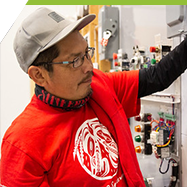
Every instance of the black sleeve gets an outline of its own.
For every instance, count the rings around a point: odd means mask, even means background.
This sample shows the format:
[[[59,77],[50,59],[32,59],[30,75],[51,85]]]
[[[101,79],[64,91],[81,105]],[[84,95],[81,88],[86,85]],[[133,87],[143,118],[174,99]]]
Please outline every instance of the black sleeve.
[[[150,68],[140,69],[139,74],[139,87],[138,98],[140,98],[149,95],[158,91],[161,91],[165,89],[170,86],[173,81],[175,80],[186,70],[187,66],[187,36],[186,39],[166,56],[158,63],[154,66],[148,67]]]

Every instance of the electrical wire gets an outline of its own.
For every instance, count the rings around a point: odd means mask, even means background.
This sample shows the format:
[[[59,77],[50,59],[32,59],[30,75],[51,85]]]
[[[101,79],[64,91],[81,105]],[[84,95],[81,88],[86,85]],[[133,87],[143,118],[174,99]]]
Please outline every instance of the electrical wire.
[[[150,124],[152,126],[153,121],[154,122],[158,124],[160,123],[158,122],[160,121],[156,120],[153,119]]]
[[[172,134],[174,133],[174,129],[173,129],[170,131],[169,138],[168,142],[162,145],[159,144],[155,146],[159,147],[166,147],[168,144],[169,146],[169,144],[171,140]]]
[[[158,121],[159,120],[152,120],[150,124],[152,125],[154,121],[156,123],[158,124],[153,128],[151,129],[157,132],[162,129],[163,130],[167,130],[169,133],[169,137],[168,141],[164,144],[163,145],[159,144],[155,145],[158,147],[165,147],[169,145],[171,140],[171,138],[174,132],[176,122],[175,124],[175,121],[171,121],[171,120],[166,123],[162,120]]]
[[[161,163],[159,168],[159,172],[162,174],[166,174],[168,172],[171,160],[173,163],[177,163],[175,159],[172,158],[168,160],[168,162],[167,166],[166,171],[162,172],[164,171],[161,171],[162,164],[163,164],[164,159],[165,158],[161,159]]]

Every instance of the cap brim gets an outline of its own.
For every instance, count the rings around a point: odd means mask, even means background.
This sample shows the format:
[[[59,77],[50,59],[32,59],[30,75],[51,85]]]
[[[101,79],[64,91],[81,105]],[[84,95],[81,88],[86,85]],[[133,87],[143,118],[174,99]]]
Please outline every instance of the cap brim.
[[[39,53],[43,51],[52,46],[64,38],[74,30],[80,30],[90,23],[90,22],[94,20],[96,16],[93,14],[89,14],[91,15],[88,15],[70,24],[60,32],[46,45],[39,50]]]

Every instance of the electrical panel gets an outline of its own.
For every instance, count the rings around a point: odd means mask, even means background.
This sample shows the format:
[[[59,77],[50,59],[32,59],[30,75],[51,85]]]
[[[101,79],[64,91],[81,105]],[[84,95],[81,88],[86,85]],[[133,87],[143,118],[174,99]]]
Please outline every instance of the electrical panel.
[[[179,80],[177,80],[167,89],[161,92],[156,93],[141,99],[142,106],[141,107],[141,114],[130,120],[131,131],[134,138],[135,151],[136,151],[140,167],[147,187],[162,187],[160,186],[180,187],[180,160],[180,142],[181,144],[180,135],[180,97]],[[148,55],[143,48],[138,46],[133,46],[133,57],[129,60],[127,54],[120,48],[117,53],[113,53],[113,66],[115,71],[127,71],[145,68],[155,65],[171,51],[173,42],[172,39],[167,39],[167,41],[163,42],[159,33],[155,37],[155,46],[149,46],[150,53]],[[124,69],[124,65],[124,61],[126,65]]]
[[[138,161],[147,187],[159,187],[161,186],[180,187],[180,173],[181,161],[180,154],[181,156],[180,141],[180,104],[177,100],[175,101],[172,100],[172,95],[170,101],[164,99],[169,96],[160,94],[154,97],[159,97],[159,101],[150,99],[151,100],[142,99],[142,103],[141,112],[140,116],[136,116],[133,120],[132,124],[131,129],[134,139],[135,150],[137,154]]]
[[[177,80],[167,89],[161,92],[158,92],[149,96],[143,97],[141,100],[141,114],[133,119],[131,125],[131,129],[134,139],[135,149],[138,158],[139,164],[145,180],[146,187],[159,187],[163,186],[176,187],[180,187],[180,180],[181,148],[180,113],[180,89],[175,85],[180,85]],[[168,40],[168,43],[163,43],[160,35],[155,35],[155,46],[150,46],[150,51],[151,57],[139,52],[138,55],[136,54],[132,59],[143,57],[141,58],[145,60],[139,60],[139,65],[143,64],[143,66],[138,66],[138,68],[146,68],[149,66],[154,66],[157,63],[163,58],[171,51],[172,47],[172,40]],[[144,65],[147,64],[148,66]]]
[[[141,98],[141,112],[139,116],[129,119],[131,131],[134,141],[135,150],[137,154],[138,161],[143,175],[146,187],[182,187],[181,178],[182,169],[181,162],[181,119],[180,78],[178,78],[171,86],[163,91]],[[153,37],[155,37],[155,45],[151,44],[150,47],[147,42],[142,42],[140,38],[136,38],[136,35],[144,24],[144,20],[139,20],[140,10],[145,13],[145,7],[142,8],[138,6],[132,7],[121,7],[120,11],[127,14],[119,14],[128,17],[124,19],[121,17],[122,22],[120,26],[122,29],[122,24],[125,25],[121,31],[120,35],[122,40],[121,44],[127,41],[130,46],[121,49],[122,45],[118,47],[118,40],[119,42],[118,31],[119,26],[118,19],[118,10],[113,7],[108,7],[104,6],[99,13],[99,27],[98,31],[99,37],[99,50],[100,60],[107,59],[112,60],[111,72],[116,71],[128,71],[146,68],[153,66],[168,54],[177,44],[174,45],[173,37],[180,36],[187,31],[186,16],[187,5],[166,5],[166,10],[164,6],[166,13],[166,19],[164,23],[164,28],[167,28],[167,36],[164,37],[164,40],[161,39],[161,34],[157,34],[152,24],[146,23],[151,29],[146,29],[149,33],[154,31]],[[141,32],[141,38],[146,37]],[[127,50],[132,49],[132,54],[133,55]],[[150,14],[150,9],[147,10],[149,16]],[[141,46],[142,43],[148,46]],[[159,28],[160,30],[160,22],[158,22]],[[135,8],[138,12],[133,11]],[[145,20],[148,16],[144,16]]]
[[[99,56],[100,60],[104,60],[107,59],[111,61],[112,61],[113,56],[113,52],[117,52],[119,48],[119,11],[117,7],[105,6],[104,6],[100,9],[98,17],[98,27],[99,25],[98,32],[98,43],[99,52]]]

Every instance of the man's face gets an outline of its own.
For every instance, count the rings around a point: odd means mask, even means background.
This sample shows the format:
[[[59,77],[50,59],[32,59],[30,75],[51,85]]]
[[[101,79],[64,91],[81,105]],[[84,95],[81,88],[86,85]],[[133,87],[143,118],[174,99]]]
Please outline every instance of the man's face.
[[[91,91],[91,86],[93,71],[93,67],[92,62],[85,57],[84,58],[84,62],[81,66],[77,68],[73,68],[73,64],[53,64],[53,72],[48,74],[46,81],[45,89],[50,93],[56,96],[64,99],[73,100],[78,100],[83,98],[87,96]],[[78,31],[74,31],[65,38],[56,44],[59,49],[60,53],[58,57],[53,60],[53,62],[72,61],[86,52],[88,48],[87,43],[80,33]]]

